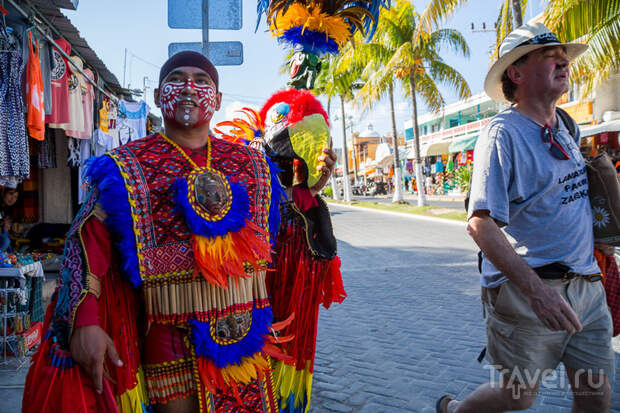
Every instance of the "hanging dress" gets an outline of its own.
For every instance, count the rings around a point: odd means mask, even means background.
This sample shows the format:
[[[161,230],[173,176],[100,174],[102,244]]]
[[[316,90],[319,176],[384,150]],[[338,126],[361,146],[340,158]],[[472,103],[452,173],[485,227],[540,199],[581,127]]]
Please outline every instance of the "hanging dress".
[[[21,81],[24,70],[24,63],[20,53],[17,49],[15,40],[6,31],[6,27],[0,27],[0,176],[1,180],[20,180],[29,176],[29,155],[25,121],[24,107],[21,89]]]
[[[26,69],[26,104],[28,108],[27,115],[27,122],[28,132],[31,137],[40,141],[44,140],[45,136],[45,118],[44,93],[40,59],[39,56],[39,44],[38,40],[33,46],[32,31],[29,31],[29,58]]]

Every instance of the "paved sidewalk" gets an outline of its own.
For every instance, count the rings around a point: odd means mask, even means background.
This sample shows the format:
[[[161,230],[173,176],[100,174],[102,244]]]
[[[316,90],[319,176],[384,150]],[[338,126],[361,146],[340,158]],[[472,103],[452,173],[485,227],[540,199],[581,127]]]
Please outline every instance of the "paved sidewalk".
[[[330,204],[342,262],[343,277],[348,297],[343,303],[320,313],[312,412],[412,412],[433,413],[436,399],[446,393],[462,397],[489,379],[494,370],[487,365],[477,363],[476,358],[487,341],[481,312],[479,278],[476,268],[476,247],[465,232],[465,226],[341,207]],[[556,379],[546,381],[541,388],[541,394],[531,412],[570,413],[571,397],[564,375],[559,370]],[[617,378],[613,387],[613,412],[620,412],[620,387]],[[616,363],[620,371],[620,356]]]

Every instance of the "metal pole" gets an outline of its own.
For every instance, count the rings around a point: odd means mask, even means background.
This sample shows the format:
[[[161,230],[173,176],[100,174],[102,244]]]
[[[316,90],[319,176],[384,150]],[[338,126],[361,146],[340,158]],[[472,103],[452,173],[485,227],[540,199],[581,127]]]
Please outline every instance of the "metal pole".
[[[208,4],[208,0],[202,0],[202,51],[203,55],[209,58],[209,19]]]
[[[126,85],[126,74],[127,58],[127,54],[128,50],[129,49],[125,48],[124,55],[123,75],[123,86],[125,89]]]

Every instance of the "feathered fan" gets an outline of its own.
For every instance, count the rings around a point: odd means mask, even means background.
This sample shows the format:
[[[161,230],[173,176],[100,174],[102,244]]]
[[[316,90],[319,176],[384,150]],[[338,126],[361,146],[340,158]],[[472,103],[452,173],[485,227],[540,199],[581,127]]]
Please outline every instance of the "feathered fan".
[[[389,7],[389,0],[270,0],[258,0],[257,10],[258,14],[257,29],[262,15],[265,14],[269,29],[280,42],[292,46],[296,52],[290,60],[290,79],[289,86],[299,89],[309,89],[313,87],[316,76],[320,70],[320,62],[318,58],[326,54],[337,54],[358,30],[369,40],[373,35],[377,25],[380,7]]]

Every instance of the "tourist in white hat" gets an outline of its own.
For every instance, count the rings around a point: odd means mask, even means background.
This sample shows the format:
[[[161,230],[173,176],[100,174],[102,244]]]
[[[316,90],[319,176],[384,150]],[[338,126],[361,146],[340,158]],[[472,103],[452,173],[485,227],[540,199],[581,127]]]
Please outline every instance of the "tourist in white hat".
[[[494,117],[482,131],[474,152],[474,165],[468,214],[468,231],[482,251],[481,274],[482,298],[487,318],[487,338],[486,358],[493,367],[489,369],[491,382],[484,384],[459,402],[447,394],[439,399],[436,406],[438,413],[484,412],[488,413],[530,409],[537,397],[540,381],[548,377],[560,363],[564,364],[573,393],[573,412],[610,412],[609,376],[614,374],[615,358],[611,345],[612,325],[599,268],[593,255],[594,242],[585,163],[579,149],[579,129],[570,116],[556,107],[557,100],[569,90],[569,62],[587,49],[586,44],[562,43],[542,23],[531,23],[520,27],[508,35],[501,45],[498,60],[490,69],[485,80],[485,92],[495,100],[512,102],[511,106]],[[565,378],[558,379],[556,384],[565,383]]]

